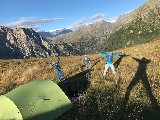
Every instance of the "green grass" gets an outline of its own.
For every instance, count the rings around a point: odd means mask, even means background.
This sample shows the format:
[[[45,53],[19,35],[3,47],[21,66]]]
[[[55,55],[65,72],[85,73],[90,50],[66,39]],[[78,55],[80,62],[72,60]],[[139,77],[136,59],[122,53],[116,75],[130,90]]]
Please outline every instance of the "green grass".
[[[146,5],[145,5],[138,9],[139,11],[136,15],[132,21],[122,26],[115,32],[110,35],[102,44],[97,47],[98,50],[104,50],[107,48],[112,50],[125,48],[128,47],[132,46],[149,42],[160,38],[160,28],[160,21],[159,16],[160,8],[159,1],[155,0],[151,0],[148,2],[148,6]],[[154,5],[156,4],[150,6],[149,3],[153,3],[151,2],[157,1],[157,5]],[[157,6],[155,7],[152,6]],[[143,7],[145,8],[142,8]]]

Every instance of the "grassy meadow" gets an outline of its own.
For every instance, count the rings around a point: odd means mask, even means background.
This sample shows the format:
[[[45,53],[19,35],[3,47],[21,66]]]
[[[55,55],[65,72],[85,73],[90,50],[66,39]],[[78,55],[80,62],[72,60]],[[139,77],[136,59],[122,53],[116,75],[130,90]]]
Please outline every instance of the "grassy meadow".
[[[156,41],[120,50],[116,50],[123,52],[123,55],[114,58],[114,63],[116,68],[117,74],[113,75],[110,69],[105,78],[102,76],[104,68],[105,60],[103,56],[97,54],[93,54],[89,55],[92,63],[92,68],[90,72],[91,76],[87,79],[89,83],[87,87],[83,92],[79,92],[77,97],[72,97],[71,100],[73,101],[74,107],[69,111],[63,115],[58,119],[62,120],[66,120],[70,119],[77,120],[102,120],[109,119],[130,120],[136,119],[155,120],[160,118],[160,78],[160,40],[156,40]],[[57,78],[56,80],[55,72],[51,65],[47,64],[47,62],[51,62],[57,58],[52,57],[50,58],[40,58],[26,59],[4,60],[0,60],[0,94],[3,94],[13,89],[22,84],[35,80],[50,79],[58,83]],[[71,56],[67,57],[60,57],[62,70],[67,79],[69,80],[75,76],[83,71],[83,63],[82,61],[84,56]],[[79,83],[83,78],[78,80]]]

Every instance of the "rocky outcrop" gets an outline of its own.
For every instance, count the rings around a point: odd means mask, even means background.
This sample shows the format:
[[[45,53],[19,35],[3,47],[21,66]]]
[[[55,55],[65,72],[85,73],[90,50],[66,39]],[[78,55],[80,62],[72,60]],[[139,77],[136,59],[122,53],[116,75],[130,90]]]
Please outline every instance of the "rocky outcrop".
[[[56,54],[63,55],[78,54],[77,49],[76,52],[73,52],[72,46],[68,45],[67,44],[67,48],[62,46],[66,46],[66,44],[64,45],[53,44],[52,41],[49,41],[41,36],[32,29],[26,28],[20,28],[12,29],[2,26],[0,26],[0,59],[4,59],[21,58],[40,57],[48,57]]]

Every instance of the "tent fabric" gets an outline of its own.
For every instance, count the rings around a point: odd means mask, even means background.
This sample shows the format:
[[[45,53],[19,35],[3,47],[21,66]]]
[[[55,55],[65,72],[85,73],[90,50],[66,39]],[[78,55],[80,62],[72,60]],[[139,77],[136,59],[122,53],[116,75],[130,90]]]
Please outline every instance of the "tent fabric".
[[[6,94],[4,95],[14,102],[19,109],[22,115],[23,119],[27,119],[32,120],[32,119],[45,120],[53,120],[57,118],[72,107],[72,103],[57,84],[49,80],[38,80],[22,85]]]
[[[19,110],[15,104],[8,98],[2,95],[0,97],[0,120],[23,120],[22,116]]]

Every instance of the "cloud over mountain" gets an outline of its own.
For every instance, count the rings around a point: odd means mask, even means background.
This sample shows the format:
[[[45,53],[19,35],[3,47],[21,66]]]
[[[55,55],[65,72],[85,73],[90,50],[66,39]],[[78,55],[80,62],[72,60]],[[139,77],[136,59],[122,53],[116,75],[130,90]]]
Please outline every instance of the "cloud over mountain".
[[[68,29],[75,30],[80,28],[89,24],[86,19],[79,19],[81,20],[77,21],[70,26],[69,25]]]
[[[94,15],[89,18],[95,20],[100,21],[105,19],[106,14],[100,13],[98,13]]]
[[[114,18],[110,18],[106,21],[108,22],[111,22],[112,23],[116,22],[118,17],[112,17]]]
[[[64,18],[57,18],[43,19],[36,19],[32,17],[23,17],[21,18],[17,21],[4,24],[3,25],[7,27],[13,28],[22,27],[29,28],[38,29],[38,25],[42,24],[51,23],[61,20],[64,20]]]

